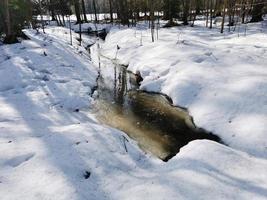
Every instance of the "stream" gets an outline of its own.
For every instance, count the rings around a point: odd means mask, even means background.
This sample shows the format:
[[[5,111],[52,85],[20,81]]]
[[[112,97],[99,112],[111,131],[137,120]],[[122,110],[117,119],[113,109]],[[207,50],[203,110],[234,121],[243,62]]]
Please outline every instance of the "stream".
[[[95,99],[95,102],[93,110],[98,119],[103,123],[123,131],[131,138],[137,142],[139,146],[143,151],[151,153],[164,161],[167,161],[178,153],[181,148],[193,140],[200,139],[207,139],[219,142],[221,142],[219,137],[200,128],[195,127],[192,117],[188,113],[185,109],[173,106],[167,97],[161,94],[154,94],[139,90],[139,86],[136,81],[136,75],[128,71],[126,67],[116,64],[116,62],[100,56],[98,85],[93,95]]]

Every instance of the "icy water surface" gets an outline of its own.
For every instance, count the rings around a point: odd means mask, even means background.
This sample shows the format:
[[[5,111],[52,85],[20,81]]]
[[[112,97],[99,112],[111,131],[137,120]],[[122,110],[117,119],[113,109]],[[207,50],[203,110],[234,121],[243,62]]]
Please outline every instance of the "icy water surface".
[[[98,81],[98,87],[95,95],[95,112],[99,120],[104,123],[113,127],[121,130],[128,134],[132,139],[136,140],[141,149],[151,153],[163,160],[166,161],[178,153],[181,147],[182,147],[192,140],[201,139],[208,139],[216,141],[220,141],[220,138],[195,127],[192,119],[184,109],[172,106],[165,96],[158,94],[153,94],[138,90],[138,86],[135,80],[135,75],[127,71],[126,67],[115,64],[109,60],[101,57],[100,74]]]

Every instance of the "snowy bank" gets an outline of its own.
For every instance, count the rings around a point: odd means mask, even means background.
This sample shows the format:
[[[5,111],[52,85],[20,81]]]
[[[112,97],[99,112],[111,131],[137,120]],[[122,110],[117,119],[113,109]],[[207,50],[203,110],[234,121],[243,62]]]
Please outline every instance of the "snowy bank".
[[[148,91],[161,92],[171,97],[175,105],[179,105],[188,108],[190,113],[193,117],[197,126],[202,127],[218,135],[230,146],[260,157],[267,158],[267,142],[266,138],[267,126],[267,71],[266,67],[267,47],[267,25],[265,22],[256,24],[249,24],[247,28],[246,36],[240,33],[240,37],[235,33],[230,33],[220,34],[218,29],[210,30],[201,26],[201,22],[196,22],[199,26],[193,27],[179,27],[167,29],[161,29],[159,32],[159,39],[154,43],[151,42],[150,30],[138,30],[130,29],[122,30],[114,29],[108,36],[105,43],[103,44],[101,53],[125,65],[129,65],[128,69],[134,72],[139,71],[144,79],[140,88]],[[117,51],[117,45],[121,48]]]

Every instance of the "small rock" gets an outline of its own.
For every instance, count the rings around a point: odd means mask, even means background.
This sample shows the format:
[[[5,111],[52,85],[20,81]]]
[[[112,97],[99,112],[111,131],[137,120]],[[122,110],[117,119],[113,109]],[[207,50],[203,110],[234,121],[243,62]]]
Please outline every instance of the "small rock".
[[[79,109],[75,109],[75,112],[79,112]]]
[[[85,171],[84,175],[83,175],[85,179],[88,179],[90,177],[91,173],[92,172],[86,171]]]

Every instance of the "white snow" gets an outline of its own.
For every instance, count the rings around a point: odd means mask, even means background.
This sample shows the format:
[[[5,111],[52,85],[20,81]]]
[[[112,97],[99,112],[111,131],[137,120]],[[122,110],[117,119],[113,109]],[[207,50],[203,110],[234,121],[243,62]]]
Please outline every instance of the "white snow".
[[[121,48],[118,53],[118,58],[121,63],[128,64],[131,71],[139,70],[144,78],[142,89],[164,92],[173,98],[174,104],[188,107],[197,124],[221,136],[230,147],[206,140],[191,142],[180,150],[182,151],[167,163],[161,161],[148,154],[144,154],[131,139],[126,143],[128,152],[124,149],[123,138],[127,136],[122,132],[98,123],[90,111],[93,101],[90,94],[97,75],[97,68],[93,66],[86,51],[75,40],[76,34],[73,35],[74,45],[69,45],[68,29],[54,27],[46,28],[46,34],[36,34],[32,29],[25,32],[32,40],[26,40],[19,44],[0,46],[0,153],[0,195],[3,200],[25,199],[30,200],[50,199],[57,200],[147,199],[155,200],[200,199],[267,199],[267,184],[266,129],[266,68],[263,63],[266,58],[266,34],[256,31],[238,39],[235,35],[223,36],[199,27],[193,28],[176,28],[160,30],[160,41],[151,44],[148,32],[143,31],[143,46],[140,46],[140,31],[135,35],[135,30],[114,30],[103,45],[103,54],[114,59],[117,43]],[[180,41],[173,41],[182,30]],[[84,176],[90,172],[90,176],[87,180]]]
[[[202,22],[196,22],[196,27],[161,29],[159,33],[159,39],[155,43],[151,43],[150,30],[139,30],[127,29],[119,31],[115,29],[110,33],[102,47],[101,53],[110,58],[117,59],[120,64],[129,65],[128,69],[134,72],[139,71],[144,79],[140,88],[145,90],[164,93],[172,98],[174,105],[179,105],[188,108],[190,113],[194,118],[196,124],[218,135],[230,146],[254,155],[267,158],[267,142],[266,138],[267,126],[267,70],[266,66],[267,50],[267,22],[247,25],[247,36],[244,36],[244,24],[239,38],[237,33],[230,33],[220,34],[218,29],[214,29],[210,30],[200,26]],[[117,52],[117,45],[121,48]],[[142,38],[142,45],[139,43]]]

